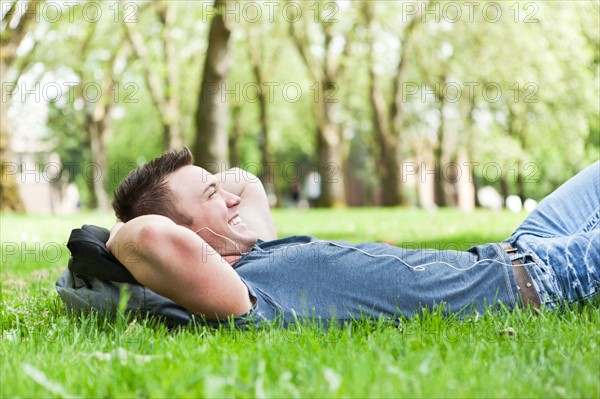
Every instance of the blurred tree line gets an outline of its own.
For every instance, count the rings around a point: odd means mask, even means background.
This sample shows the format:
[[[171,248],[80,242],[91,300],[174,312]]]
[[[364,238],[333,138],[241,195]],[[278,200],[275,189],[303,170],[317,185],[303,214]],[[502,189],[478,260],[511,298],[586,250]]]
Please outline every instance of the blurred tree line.
[[[110,194],[124,176],[135,167],[170,148],[191,147],[199,165],[214,172],[238,165],[260,176],[270,190],[281,199],[316,172],[320,175],[321,206],[370,205],[475,206],[477,188],[493,184],[503,195],[540,198],[600,155],[599,69],[600,58],[599,3],[595,1],[521,2],[463,1],[152,1],[2,1],[2,161],[10,159],[11,124],[6,122],[12,105],[32,101],[25,92],[39,82],[40,101],[47,109],[43,139],[53,143],[64,164],[69,163],[69,179],[77,183],[89,208],[109,209]],[[1,180],[3,209],[19,209],[13,178],[3,170]]]

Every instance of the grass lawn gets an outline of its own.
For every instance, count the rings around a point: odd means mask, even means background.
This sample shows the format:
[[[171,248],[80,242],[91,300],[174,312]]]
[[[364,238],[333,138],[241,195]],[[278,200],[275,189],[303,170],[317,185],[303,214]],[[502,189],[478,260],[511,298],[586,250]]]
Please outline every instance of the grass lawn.
[[[118,317],[112,321],[95,315],[74,318],[68,317],[54,289],[54,283],[66,265],[69,254],[65,246],[70,230],[86,222],[110,227],[114,218],[94,213],[60,218],[1,214],[2,267],[1,271],[0,356],[0,397],[427,397],[600,397],[600,302],[559,312],[544,312],[536,316],[527,311],[477,315],[459,321],[434,313],[410,320],[401,320],[398,326],[390,322],[356,323],[324,331],[315,325],[302,325],[284,329],[266,327],[246,331],[198,326],[171,331],[149,320]],[[479,211],[469,215],[447,210],[431,213],[407,209],[354,209],[342,211],[317,210],[305,211],[276,210],[275,217],[280,237],[302,232],[324,238],[352,241],[384,241],[413,248],[464,249],[479,243],[499,241],[507,237],[525,215]]]

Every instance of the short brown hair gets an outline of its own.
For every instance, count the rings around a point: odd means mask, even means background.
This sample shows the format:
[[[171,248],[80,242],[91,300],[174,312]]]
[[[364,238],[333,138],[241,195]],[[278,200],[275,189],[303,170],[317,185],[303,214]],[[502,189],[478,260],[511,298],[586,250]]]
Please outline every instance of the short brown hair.
[[[193,156],[188,148],[184,147],[181,151],[171,150],[147,163],[134,169],[120,184],[115,191],[112,206],[119,220],[126,222],[139,216],[150,214],[159,214],[169,218],[178,224],[188,226],[192,225],[192,218],[178,211],[174,206],[174,196],[167,184],[168,176],[182,167],[193,164]]]

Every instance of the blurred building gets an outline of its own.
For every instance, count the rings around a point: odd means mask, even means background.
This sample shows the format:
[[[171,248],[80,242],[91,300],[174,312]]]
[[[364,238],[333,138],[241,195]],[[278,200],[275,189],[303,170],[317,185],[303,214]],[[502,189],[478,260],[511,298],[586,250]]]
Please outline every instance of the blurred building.
[[[68,171],[64,170],[59,155],[52,151],[56,144],[47,141],[29,137],[17,136],[12,139],[11,159],[7,161],[9,173],[13,175],[16,181],[26,212],[30,213],[48,215],[62,215],[75,213],[78,209],[80,202],[79,191],[74,183],[69,183]]]

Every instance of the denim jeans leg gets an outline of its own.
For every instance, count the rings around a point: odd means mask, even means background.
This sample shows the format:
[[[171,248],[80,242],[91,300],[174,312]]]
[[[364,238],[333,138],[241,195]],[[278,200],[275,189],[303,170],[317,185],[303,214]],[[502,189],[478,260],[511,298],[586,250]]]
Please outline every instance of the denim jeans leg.
[[[515,242],[521,234],[526,234],[541,237],[549,237],[566,236],[590,230],[600,222],[600,161],[597,161],[566,182],[542,201],[538,205],[516,230],[508,242]]]
[[[564,301],[571,302],[590,298],[600,292],[600,162],[596,162],[565,183],[541,202],[537,208],[532,212],[507,241],[523,255],[533,260],[526,265],[542,303],[551,308],[555,307]]]

